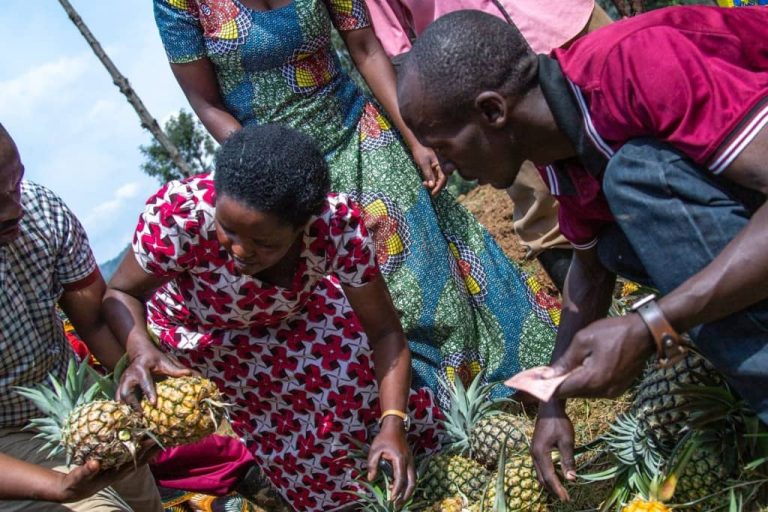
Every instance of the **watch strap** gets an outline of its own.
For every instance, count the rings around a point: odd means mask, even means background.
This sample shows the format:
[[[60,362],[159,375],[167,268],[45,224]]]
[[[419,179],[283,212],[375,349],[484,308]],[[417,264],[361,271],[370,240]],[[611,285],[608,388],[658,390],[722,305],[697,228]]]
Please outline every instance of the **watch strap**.
[[[633,308],[640,316],[652,335],[657,350],[658,366],[662,368],[670,367],[683,358],[688,353],[688,348],[677,331],[671,326],[665,317],[661,309],[655,301],[655,295],[650,295],[640,300]]]

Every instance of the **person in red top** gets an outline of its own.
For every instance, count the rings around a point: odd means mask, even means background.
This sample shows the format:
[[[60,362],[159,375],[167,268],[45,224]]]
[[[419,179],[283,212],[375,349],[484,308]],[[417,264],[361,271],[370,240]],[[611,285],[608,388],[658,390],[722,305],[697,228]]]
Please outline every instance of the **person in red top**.
[[[560,228],[578,249],[566,279],[562,318],[551,367],[537,370],[531,382],[558,390],[540,406],[532,450],[539,476],[562,500],[569,497],[554,472],[550,451],[560,450],[565,478],[574,479],[572,426],[564,411],[564,398],[574,396],[614,396],[628,387],[655,351],[663,363],[681,353],[680,333],[688,330],[698,349],[715,364],[764,422],[768,422],[768,285],[768,127],[768,47],[761,45],[768,22],[768,8],[728,9],[694,6],[663,9],[621,21],[584,36],[566,50],[556,50],[549,56],[536,56],[515,28],[485,13],[459,11],[439,19],[416,40],[399,77],[398,94],[401,113],[422,144],[435,149],[446,172],[456,169],[466,178],[506,189],[514,180],[522,160],[534,160],[560,202]],[[657,287],[663,298],[648,298],[637,314],[605,319],[617,273]],[[564,379],[557,389],[555,378]]]

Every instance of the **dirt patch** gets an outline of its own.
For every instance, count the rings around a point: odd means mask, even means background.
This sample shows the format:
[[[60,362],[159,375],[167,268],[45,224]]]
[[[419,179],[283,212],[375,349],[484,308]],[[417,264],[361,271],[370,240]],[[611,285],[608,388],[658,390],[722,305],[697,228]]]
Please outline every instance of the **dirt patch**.
[[[488,230],[508,257],[517,262],[525,273],[536,277],[549,294],[555,296],[559,295],[557,290],[539,263],[535,260],[525,260],[526,251],[515,234],[512,226],[513,214],[513,204],[505,190],[492,189],[489,185],[475,188],[466,194],[459,196],[458,201],[464,205]]]

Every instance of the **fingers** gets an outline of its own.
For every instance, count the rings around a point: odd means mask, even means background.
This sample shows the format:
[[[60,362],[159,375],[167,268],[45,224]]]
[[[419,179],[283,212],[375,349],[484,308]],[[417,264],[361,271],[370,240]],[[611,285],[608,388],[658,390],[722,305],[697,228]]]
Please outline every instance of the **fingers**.
[[[137,395],[135,391],[138,386],[138,379],[133,374],[133,372],[126,371],[122,378],[116,393],[116,400],[124,402],[136,410],[140,410],[140,406]]]
[[[435,185],[436,176],[435,173],[435,168],[439,169],[439,163],[428,159],[424,162],[420,162],[420,166],[423,178],[424,178],[423,183],[426,188],[432,189]]]
[[[605,396],[609,396],[609,392],[608,383],[604,380],[604,375],[596,374],[593,369],[586,367],[579,367],[570,374],[563,382],[557,390],[556,394],[558,398],[582,397],[587,398]]]
[[[192,370],[184,366],[176,359],[167,355],[159,361],[157,372],[172,377],[177,377],[188,376],[193,374]]]
[[[391,496],[395,502],[400,503],[403,501],[404,494],[407,484],[407,469],[405,457],[401,456],[396,456],[393,454],[386,454],[384,458],[388,459],[392,463],[394,475],[394,480],[392,486],[392,491]]]
[[[417,481],[416,468],[413,459],[409,458],[407,465],[407,473],[408,483],[403,496],[404,501],[409,499],[414,493]]]
[[[567,491],[560,481],[556,474],[555,467],[549,452],[539,452],[533,452],[534,464],[539,482],[558,497],[561,501],[566,502],[571,500]]]
[[[576,474],[573,442],[569,439],[561,438],[558,442],[558,449],[560,453],[562,473],[568,481],[576,481]]]
[[[368,468],[367,477],[368,481],[374,481],[378,475],[378,465],[381,458],[381,450],[371,450],[368,457]]]
[[[440,166],[439,162],[435,161],[431,164],[434,171],[435,183],[431,193],[432,196],[436,196],[444,187],[447,182],[447,177]]]

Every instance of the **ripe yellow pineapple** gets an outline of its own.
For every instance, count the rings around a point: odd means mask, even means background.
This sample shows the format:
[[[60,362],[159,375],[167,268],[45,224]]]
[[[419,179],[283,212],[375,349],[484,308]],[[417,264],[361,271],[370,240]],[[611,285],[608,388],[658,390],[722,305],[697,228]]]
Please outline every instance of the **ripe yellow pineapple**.
[[[194,442],[215,432],[225,404],[221,400],[221,393],[212,381],[199,376],[186,376],[188,377],[170,378],[156,383],[157,401],[154,405],[145,398],[140,404],[148,427],[162,445],[168,447]]]
[[[503,482],[504,496],[504,505],[508,511],[544,512],[548,510],[546,493],[538,483],[532,459],[526,455],[517,455],[506,460],[503,466],[499,465],[497,478],[493,478],[487,483],[482,495],[470,508],[470,512],[497,512],[501,507],[497,505],[497,490],[500,478]]]
[[[466,389],[458,376],[454,383],[441,382],[450,397],[450,405],[443,422],[448,436],[447,449],[470,457],[488,468],[496,469],[502,447],[506,446],[508,453],[516,453],[528,450],[530,436],[533,430],[533,423],[529,418],[500,411],[500,405],[509,400],[494,400],[489,396],[495,384],[482,384],[483,373],[479,373]]]
[[[662,502],[654,500],[646,500],[641,498],[637,498],[622,508],[622,512],[672,512],[672,509],[663,504]]]
[[[457,455],[439,454],[430,458],[424,471],[419,480],[419,489],[426,502],[430,503],[452,497],[458,494],[462,494],[470,500],[474,500],[478,498],[490,476],[489,472],[480,464],[470,459]]]
[[[36,437],[46,441],[45,448],[50,450],[50,457],[65,449],[68,460],[80,465],[89,459],[99,460],[103,470],[134,460],[136,449],[146,435],[141,417],[125,404],[100,398],[106,398],[98,382],[93,383],[87,360],[79,365],[73,360],[69,360],[65,380],[61,384],[53,375],[49,376],[50,388],[42,383],[30,388],[17,388],[18,393],[29,399],[43,412],[44,416],[31,420],[29,426],[41,431]]]
[[[82,465],[89,459],[99,460],[103,469],[119,466],[134,460],[139,441],[145,437],[145,431],[141,417],[125,404],[109,400],[97,400],[79,406],[70,413],[61,431],[61,440],[73,462],[78,465]]]
[[[461,496],[454,496],[452,497],[446,498],[434,503],[425,509],[425,512],[462,512],[466,510],[467,499]]]

